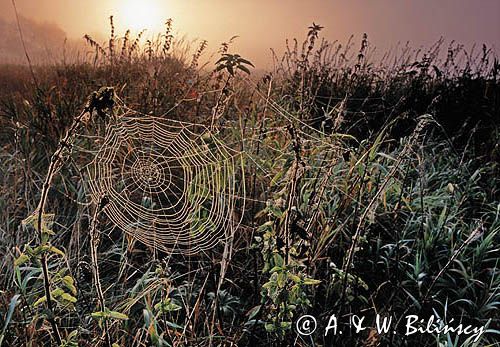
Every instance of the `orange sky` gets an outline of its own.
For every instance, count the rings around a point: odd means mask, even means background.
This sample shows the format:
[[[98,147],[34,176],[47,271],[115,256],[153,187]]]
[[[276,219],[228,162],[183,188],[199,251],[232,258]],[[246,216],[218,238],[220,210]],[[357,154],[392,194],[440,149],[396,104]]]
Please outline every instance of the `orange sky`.
[[[429,45],[443,35],[448,41],[454,39],[468,46],[475,42],[479,44],[485,43],[500,49],[500,0],[280,0],[90,0],[80,1],[58,0],[16,0],[19,13],[36,20],[56,23],[71,37],[79,38],[86,34],[106,33],[108,15],[114,14],[119,35],[123,35],[125,27],[136,27],[148,21],[150,32],[160,28],[165,18],[173,17],[175,30],[192,38],[207,39],[213,49],[235,34],[240,36],[234,49],[263,67],[270,59],[269,47],[283,48],[285,38],[303,37],[308,25],[314,21],[324,26],[323,37],[344,41],[353,33],[358,39],[366,31],[371,42],[382,51],[399,42],[410,41],[413,46]],[[11,0],[0,0],[0,17],[12,19],[13,13]],[[147,4],[145,11],[134,7],[134,1]]]

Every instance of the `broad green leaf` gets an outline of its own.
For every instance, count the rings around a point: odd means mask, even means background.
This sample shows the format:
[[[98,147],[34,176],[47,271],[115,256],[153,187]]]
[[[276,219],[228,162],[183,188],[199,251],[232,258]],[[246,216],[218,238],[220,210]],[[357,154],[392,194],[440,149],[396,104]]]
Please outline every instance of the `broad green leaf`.
[[[95,312],[91,313],[91,317],[97,320],[107,318],[110,316],[108,312],[100,311]]]
[[[68,293],[64,293],[61,295],[61,299],[62,299],[69,302],[74,303],[78,302],[77,301],[77,299],[75,297]]]
[[[64,290],[61,288],[57,288],[55,289],[51,292],[51,296],[55,298],[62,296],[64,294]]]
[[[25,263],[29,260],[29,256],[23,253],[19,257],[15,259],[14,264],[15,268],[16,267],[20,266]]]
[[[284,269],[280,266],[275,266],[269,271],[272,275],[272,273],[278,272]]]
[[[280,254],[274,252],[273,259],[276,267],[277,266],[283,267],[284,263],[284,261]]]
[[[306,278],[303,280],[303,284],[308,285],[316,285],[321,283],[321,281],[319,280],[314,279],[310,278]]]
[[[63,257],[65,256],[65,253],[59,249],[53,246],[51,246],[47,249],[51,252],[54,253]]]
[[[44,244],[37,247],[33,250],[34,255],[36,256],[41,254],[49,250],[50,246]]]
[[[109,311],[109,316],[112,318],[122,320],[128,320],[128,316],[122,313],[115,311]]]
[[[33,303],[33,306],[36,307],[45,302],[47,301],[45,300],[47,300],[45,295],[41,297]]]
[[[70,276],[67,275],[62,278],[62,281],[65,286],[68,290],[70,290],[73,295],[76,295],[77,291],[77,290],[74,284],[74,279]]]

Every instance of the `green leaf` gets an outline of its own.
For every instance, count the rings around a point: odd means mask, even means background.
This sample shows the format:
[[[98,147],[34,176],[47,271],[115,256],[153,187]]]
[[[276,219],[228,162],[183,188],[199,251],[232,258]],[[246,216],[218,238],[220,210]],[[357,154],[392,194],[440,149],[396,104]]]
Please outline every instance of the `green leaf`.
[[[303,282],[304,285],[316,285],[321,283],[321,281],[319,280],[314,279],[310,278],[305,278]]]
[[[257,315],[260,310],[262,305],[257,305],[248,311],[247,315],[249,320],[251,320]]]
[[[75,297],[68,293],[64,293],[61,295],[61,299],[62,299],[69,302],[74,303],[78,302],[77,301],[77,299]]]
[[[19,257],[15,259],[14,264],[15,267],[17,267],[25,263],[29,260],[29,256],[23,253]]]
[[[180,330],[184,329],[184,327],[173,322],[167,321],[166,320],[166,325],[172,328],[176,329],[180,329]]]
[[[102,311],[98,311],[96,312],[92,312],[90,315],[92,318],[97,319],[109,318],[109,312]]]
[[[48,252],[49,251],[53,253],[57,254],[63,257],[65,256],[65,253],[59,249],[53,246],[51,246],[48,248]]]
[[[33,303],[33,306],[36,307],[45,302],[47,301],[45,300],[47,300],[45,295],[41,297]]]
[[[285,287],[287,276],[286,278],[286,274],[287,273],[282,272],[278,273],[277,282],[277,283],[279,287],[283,288]]]
[[[283,171],[279,171],[272,179],[270,183],[270,187],[274,187],[279,180],[283,177]]]
[[[272,206],[268,206],[267,209],[270,214],[277,218],[282,218],[283,214],[283,213],[280,209],[276,207],[271,205]]]
[[[36,257],[37,256],[49,250],[50,246],[44,244],[39,246],[34,249],[33,248],[33,253]]]
[[[109,318],[109,313],[104,311],[99,311],[91,313],[91,317],[97,320],[103,319],[105,318]]]
[[[272,323],[266,323],[265,326],[265,330],[268,332],[274,332],[276,329],[275,325]]]
[[[261,232],[272,231],[274,223],[273,221],[267,221],[267,222],[258,227],[258,231]]]
[[[61,288],[57,288],[55,289],[51,292],[51,296],[55,298],[57,298],[63,295],[64,294],[64,290]]]
[[[276,253],[275,252],[273,258],[275,265],[276,266],[283,267],[284,265],[284,261],[280,254]]]
[[[104,311],[100,311],[91,313],[92,318],[99,320],[102,319],[112,318],[120,320],[128,320],[128,316],[122,313],[115,311],[111,311],[107,309]]]
[[[174,303],[172,303],[170,298],[166,298],[166,299],[159,303],[158,303],[154,306],[155,310],[160,311],[164,313],[172,312],[173,311],[177,311],[181,309],[182,307]]]
[[[42,233],[48,236],[54,236],[55,234],[55,232],[51,229],[47,227],[42,226]]]
[[[384,131],[380,131],[374,142],[374,143],[370,149],[369,154],[369,158],[371,162],[374,158],[378,149],[380,146],[385,135],[385,133]]]
[[[291,322],[281,322],[280,324],[280,328],[284,330],[286,330],[290,329],[290,328],[292,324]]]
[[[78,294],[77,293],[77,290],[74,284],[74,280],[71,276],[67,275],[62,278],[62,281],[65,287],[74,295]]]
[[[269,271],[272,275],[272,273],[278,272],[284,269],[280,266],[275,266]]]
[[[2,343],[9,324],[12,318],[15,308],[18,304],[20,295],[16,294],[11,298],[7,314],[5,318],[5,321],[4,326],[0,335],[0,346],[2,346]]]
[[[112,318],[120,320],[127,320],[129,319],[127,315],[116,311],[109,311],[109,316]]]
[[[68,342],[77,341],[78,339],[78,330],[72,330],[68,335],[65,340]],[[77,344],[76,346],[78,346]]]
[[[44,246],[48,243],[50,236],[48,233],[42,232],[41,237],[41,244]]]

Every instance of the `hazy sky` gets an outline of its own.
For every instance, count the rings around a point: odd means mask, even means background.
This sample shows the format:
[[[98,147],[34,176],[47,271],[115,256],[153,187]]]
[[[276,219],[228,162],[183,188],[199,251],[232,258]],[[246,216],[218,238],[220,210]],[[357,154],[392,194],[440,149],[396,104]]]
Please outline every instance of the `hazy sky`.
[[[150,32],[161,29],[166,18],[173,17],[175,30],[194,38],[207,39],[213,48],[234,35],[239,35],[235,49],[262,65],[270,57],[269,48],[283,48],[285,38],[303,38],[307,28],[313,21],[324,26],[323,37],[344,41],[353,33],[358,39],[365,31],[373,44],[383,50],[400,42],[410,41],[413,46],[430,45],[442,36],[448,41],[454,39],[469,46],[473,43],[495,46],[496,50],[500,50],[500,0],[246,0],[77,0],[16,0],[19,14],[44,22],[52,22],[60,26],[70,37],[79,38],[86,34],[106,33],[108,16],[114,14],[119,36],[123,34],[126,27],[137,29],[146,25]],[[13,18],[12,0],[0,0],[0,18]]]

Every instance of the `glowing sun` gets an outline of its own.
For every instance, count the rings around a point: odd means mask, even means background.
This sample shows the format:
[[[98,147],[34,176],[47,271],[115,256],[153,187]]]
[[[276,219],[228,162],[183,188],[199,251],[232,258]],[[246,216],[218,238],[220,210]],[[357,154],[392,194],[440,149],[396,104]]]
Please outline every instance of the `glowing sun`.
[[[154,31],[160,29],[166,17],[162,7],[157,0],[126,0],[120,3],[120,9],[123,25],[128,29],[136,31],[145,29]]]

